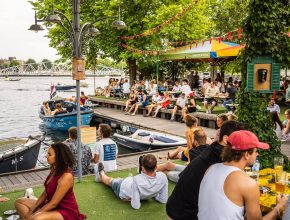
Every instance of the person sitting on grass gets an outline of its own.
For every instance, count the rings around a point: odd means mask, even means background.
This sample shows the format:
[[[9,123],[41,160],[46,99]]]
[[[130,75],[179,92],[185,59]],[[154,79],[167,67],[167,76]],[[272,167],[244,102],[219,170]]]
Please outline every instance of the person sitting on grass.
[[[1,197],[0,200],[0,202],[6,202],[10,200],[9,198],[5,197]]]
[[[191,161],[195,158],[205,149],[210,146],[206,143],[207,141],[207,137],[203,129],[198,129],[196,130],[195,130],[193,136],[194,134],[193,146],[194,144],[195,148],[192,148],[189,152],[190,161]],[[166,162],[168,163],[161,164],[157,166],[157,171],[160,171],[166,174],[168,179],[176,183],[178,182],[180,173],[187,167],[184,165],[182,165],[176,164],[170,161]]]
[[[74,176],[77,176],[78,174],[78,166],[77,168],[78,160],[78,155],[77,136],[77,127],[70,127],[68,133],[69,131],[69,138],[64,142],[70,149],[73,154],[76,161],[76,166],[73,167],[73,172]],[[82,164],[82,175],[84,175],[92,173],[90,170],[90,165],[92,157],[92,153],[90,147],[89,149],[88,145],[81,144],[82,154],[81,162]]]
[[[129,97],[129,98],[126,102],[125,112],[127,112],[129,110],[129,106],[132,105],[134,105],[136,103],[137,99],[137,97],[134,89],[131,89],[131,91]]]
[[[180,120],[180,122],[184,123],[185,122],[185,118],[188,113],[192,113],[197,111],[197,108],[201,109],[200,108],[200,107],[196,105],[196,103],[192,93],[191,93],[189,97],[190,97],[190,99],[188,105],[183,108],[182,110],[182,114]]]
[[[189,149],[190,151],[193,147],[193,133],[198,127],[197,122],[198,124],[198,119],[195,117],[188,115],[185,118],[185,123],[187,127],[187,129],[185,135],[187,142],[187,146],[185,147],[179,146],[181,147],[179,147],[173,151],[168,153],[168,159],[180,159],[183,161],[190,162],[189,153]]]
[[[217,87],[215,82],[212,82],[210,86],[205,90],[205,99],[204,104],[206,111],[206,113],[211,114],[211,113],[216,105],[217,105],[217,101],[214,97],[219,94],[219,88]],[[210,110],[208,110],[208,104],[211,104],[211,106]]]
[[[171,121],[175,120],[175,115],[177,111],[178,110],[182,110],[186,105],[188,101],[186,95],[185,97],[185,93],[182,93],[180,97],[177,100],[172,112],[172,115],[170,120],[173,120]]]
[[[37,200],[25,198],[21,198],[16,200],[15,205],[17,212],[22,220],[82,220],[87,217],[79,212],[78,205],[73,191],[74,181],[72,170],[75,163],[74,157],[72,153],[67,145],[63,143],[56,143],[51,145],[48,149],[47,156],[47,161],[50,166],[50,172],[44,183],[45,189]]]
[[[152,105],[151,103],[148,107],[148,114],[143,115],[146,117],[150,116],[151,113],[154,108],[157,107],[158,103],[161,101],[162,101],[162,97],[160,95],[158,91],[156,91],[155,95],[152,96]]]
[[[218,128],[214,138],[214,141],[219,141],[220,133],[220,129],[222,125],[224,122],[229,120],[228,117],[228,115],[226,114],[219,114],[216,119],[216,123]]]
[[[159,102],[154,113],[154,116],[152,117],[156,118],[158,113],[161,108],[165,108],[163,109],[167,108],[167,107],[170,103],[171,102],[168,92],[164,92],[164,96],[162,100],[162,101]]]
[[[152,198],[161,203],[166,203],[168,196],[168,181],[165,174],[161,172],[156,172],[157,160],[155,156],[151,154],[148,154],[139,158],[139,162],[141,162],[141,173],[135,176],[131,176],[124,178],[113,178],[106,175],[103,164],[100,161],[99,166],[99,173],[101,182],[108,186],[112,188],[116,196],[123,200],[127,201],[131,201],[131,207],[138,210],[141,206],[140,200],[146,200]]]
[[[260,142],[255,134],[246,130],[239,130],[241,131],[236,131],[229,135],[226,146],[222,149],[221,158],[224,163],[216,163],[208,168],[201,182],[200,186],[198,202],[198,220],[221,220],[228,219],[233,220],[250,219],[277,219],[284,210],[288,199],[288,195],[278,195],[276,199],[277,205],[266,215],[263,218],[260,207],[260,193],[259,186],[256,181],[244,173],[245,167],[253,165],[258,155],[258,149],[265,150],[269,149],[270,146],[266,143]]]
[[[98,130],[98,134],[101,138],[101,140],[97,141],[95,145],[95,150],[93,154],[93,157],[92,162],[95,163],[95,168],[96,182],[99,182],[100,180],[99,176],[98,163],[102,162],[105,171],[107,172],[112,171],[117,169],[117,163],[116,159],[118,154],[118,148],[116,142],[113,141],[110,137],[112,134],[112,130],[110,126],[106,124],[100,124]]]
[[[220,138],[219,142],[215,142],[210,145],[210,147],[206,148],[186,166],[186,167],[179,176],[179,179],[171,195],[168,199],[166,207],[166,211],[168,216],[172,219],[177,220],[181,220],[188,219],[197,220],[198,206],[198,196],[200,187],[200,183],[206,171],[210,165],[221,162],[220,155],[222,148],[226,146],[228,137],[233,131],[240,130],[244,126],[234,121],[227,121],[222,125],[220,134]]]
[[[145,94],[143,90],[140,90],[138,96],[138,102],[134,103],[128,112],[126,112],[126,114],[130,114],[132,110],[133,111],[132,116],[135,116],[136,112],[137,112],[139,107],[141,107],[145,108],[149,103],[149,99],[147,95]],[[134,112],[133,110],[134,108]]]

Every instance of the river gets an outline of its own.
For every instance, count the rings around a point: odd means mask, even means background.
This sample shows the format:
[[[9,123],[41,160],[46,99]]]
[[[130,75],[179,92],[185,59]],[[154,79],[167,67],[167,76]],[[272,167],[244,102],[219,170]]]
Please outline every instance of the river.
[[[72,85],[76,82],[70,77],[24,77],[19,81],[4,81],[4,78],[0,78],[0,102],[1,106],[0,117],[0,139],[14,137],[27,137],[31,135],[41,134],[46,133],[45,140],[48,144],[49,143],[65,140],[68,136],[67,132],[62,132],[46,129],[38,115],[38,111],[43,101],[48,100],[50,93],[50,87],[51,83],[55,84],[60,83]],[[80,82],[86,82],[89,86],[85,88],[81,87],[81,91],[84,91],[86,95],[94,94],[94,81],[93,77],[88,77],[87,79]],[[96,77],[96,87],[104,87],[108,82],[108,77]],[[76,92],[74,90],[69,92],[58,92],[57,95],[63,97],[68,97],[75,96]],[[42,158],[46,155],[46,148],[42,146],[39,156],[39,161],[46,161]],[[119,148],[120,154],[127,152],[125,149]]]

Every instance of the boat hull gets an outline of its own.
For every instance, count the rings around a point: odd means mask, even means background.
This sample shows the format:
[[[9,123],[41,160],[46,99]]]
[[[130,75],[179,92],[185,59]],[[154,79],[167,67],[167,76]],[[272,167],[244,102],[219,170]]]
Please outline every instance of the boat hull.
[[[67,130],[71,127],[76,127],[77,125],[77,113],[75,112],[76,113],[72,113],[54,116],[45,116],[41,114],[40,113],[40,117],[43,121],[46,127],[50,129],[64,131],[69,131]],[[93,111],[90,111],[86,113],[81,113],[81,124],[84,126],[89,125],[90,123]]]
[[[163,149],[167,148],[172,147],[184,146],[186,144],[185,142],[183,143],[179,142],[173,143],[162,144],[138,141],[138,140],[121,135],[118,134],[114,134],[113,136],[115,141],[119,144],[125,147],[138,151],[146,151],[150,150]]]
[[[72,85],[56,85],[55,88],[57,90],[63,90],[61,91],[67,90],[76,89],[76,86]]]
[[[0,174],[19,171],[32,169],[35,168],[37,161],[40,148],[41,144],[41,142],[36,140],[32,142],[32,144],[27,146],[23,145],[20,147],[14,148],[15,151],[10,152],[6,150],[7,154],[3,154],[3,155],[0,159]]]

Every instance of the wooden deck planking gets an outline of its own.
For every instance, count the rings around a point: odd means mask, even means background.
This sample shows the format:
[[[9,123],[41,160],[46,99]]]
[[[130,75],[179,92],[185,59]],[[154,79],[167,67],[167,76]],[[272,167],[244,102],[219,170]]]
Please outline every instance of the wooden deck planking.
[[[34,170],[22,172],[18,172],[13,174],[4,174],[0,175],[0,191],[3,192],[9,192],[17,190],[21,190],[26,188],[39,186],[43,185],[44,182],[49,172],[48,168],[47,170]],[[124,170],[128,169],[128,173],[130,168],[135,169],[138,164],[138,160],[139,156],[147,153],[149,152],[143,152],[145,153],[140,152],[129,156],[121,156],[121,157],[117,159],[118,169],[119,170]],[[169,149],[161,151],[153,152],[153,154],[157,156],[157,157],[161,155],[167,155],[168,150]],[[158,160],[159,163],[166,161],[164,160]]]
[[[100,108],[95,109],[95,114],[99,115],[102,117],[106,117],[125,123],[131,124],[136,126],[137,127],[151,129],[168,133],[174,135],[176,135],[184,137],[185,135],[186,126],[184,123],[180,123],[180,122],[161,119],[162,118],[145,117],[140,114],[134,115],[136,116],[126,115],[125,116],[124,111],[102,107],[98,107]],[[214,129],[203,127],[206,133],[210,138],[214,137],[216,132],[216,129]]]

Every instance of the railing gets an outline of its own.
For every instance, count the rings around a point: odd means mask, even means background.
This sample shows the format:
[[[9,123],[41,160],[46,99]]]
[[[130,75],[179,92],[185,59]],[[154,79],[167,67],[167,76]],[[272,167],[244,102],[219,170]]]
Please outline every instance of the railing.
[[[41,62],[43,63],[36,63],[26,64],[0,69],[0,77],[9,76],[63,76],[68,76],[72,75],[71,64],[64,64],[45,62]],[[123,77],[125,76],[125,72],[121,69],[117,69],[109,67],[98,65],[96,65],[95,75],[98,76],[119,76]],[[87,69],[89,70],[86,70],[86,75],[89,76],[93,76],[95,71]]]

